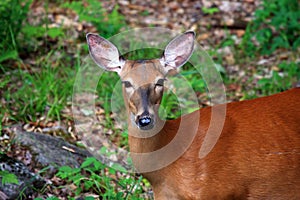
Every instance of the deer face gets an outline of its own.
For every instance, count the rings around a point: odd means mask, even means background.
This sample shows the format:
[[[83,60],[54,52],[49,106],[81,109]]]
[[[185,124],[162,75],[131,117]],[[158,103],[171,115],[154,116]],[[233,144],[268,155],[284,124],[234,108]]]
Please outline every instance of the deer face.
[[[167,46],[162,57],[159,59],[133,61],[129,60],[125,60],[121,57],[117,48],[107,40],[95,34],[87,34],[87,40],[91,56],[98,65],[108,71],[114,71],[118,73],[121,79],[123,86],[123,94],[126,107],[128,111],[130,121],[133,125],[142,130],[151,130],[155,125],[158,118],[158,110],[163,94],[165,77],[171,69],[173,70],[183,65],[188,60],[191,55],[193,50],[194,34],[193,32],[187,32],[172,40]]]
[[[164,88],[164,84],[165,78],[164,73],[160,71],[162,66],[158,59],[156,60],[127,61],[121,74],[120,74],[123,86],[123,93],[125,104],[127,108],[130,113],[130,118],[133,123],[139,128],[143,130],[147,130],[152,129],[157,119],[156,119],[158,108],[162,98]]]

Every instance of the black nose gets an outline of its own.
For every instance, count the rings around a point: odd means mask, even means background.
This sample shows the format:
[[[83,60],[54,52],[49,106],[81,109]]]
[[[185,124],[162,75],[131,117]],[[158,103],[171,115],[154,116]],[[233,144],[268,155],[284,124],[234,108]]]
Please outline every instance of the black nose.
[[[138,125],[140,129],[144,130],[148,130],[152,128],[153,126],[153,121],[151,117],[149,116],[142,116],[140,117],[139,117],[137,121],[137,125]]]
[[[151,124],[151,120],[152,121],[150,117],[146,116],[143,117],[138,120],[140,126],[143,127],[148,125]]]

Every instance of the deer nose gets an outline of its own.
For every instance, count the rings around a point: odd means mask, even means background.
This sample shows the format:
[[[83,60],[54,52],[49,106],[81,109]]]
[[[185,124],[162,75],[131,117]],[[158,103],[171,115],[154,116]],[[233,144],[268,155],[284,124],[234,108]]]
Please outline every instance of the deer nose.
[[[146,116],[145,116],[141,118],[140,118],[138,122],[140,126],[144,127],[145,126],[149,125],[151,122],[152,121],[150,117]]]
[[[153,128],[153,120],[149,114],[143,114],[137,117],[137,124],[140,129],[144,130],[148,130],[152,128]]]

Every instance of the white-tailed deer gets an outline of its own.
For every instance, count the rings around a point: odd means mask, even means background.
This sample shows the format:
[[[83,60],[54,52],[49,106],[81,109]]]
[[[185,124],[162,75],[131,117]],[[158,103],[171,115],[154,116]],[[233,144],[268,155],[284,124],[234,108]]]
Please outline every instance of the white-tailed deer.
[[[95,34],[87,34],[87,40],[91,56],[98,65],[108,71],[114,71],[118,73],[123,83],[123,94],[128,116],[129,142],[130,152],[138,154],[157,152],[170,144],[177,134],[180,127],[188,139],[191,132],[196,131],[195,137],[183,154],[175,161],[159,169],[144,171],[143,175],[149,180],[153,188],[155,199],[161,200],[168,199],[205,199],[209,200],[228,199],[280,199],[285,200],[300,199],[300,88],[296,88],[271,96],[245,101],[226,104],[225,122],[220,137],[211,152],[205,158],[199,158],[199,151],[211,122],[212,107],[207,107],[174,120],[163,121],[158,116],[158,110],[164,90],[164,82],[169,71],[177,68],[187,62],[193,51],[194,41],[194,32],[187,32],[172,40],[167,46],[161,58],[157,59],[137,61],[125,60],[120,56],[117,48],[107,40]],[[153,162],[149,156],[142,159],[133,156],[133,163],[140,168]],[[164,159],[156,158],[155,162],[163,163]],[[182,137],[182,143],[186,142]],[[181,149],[179,142],[177,147]],[[177,146],[173,147],[175,152]],[[220,113],[220,117],[224,114]]]

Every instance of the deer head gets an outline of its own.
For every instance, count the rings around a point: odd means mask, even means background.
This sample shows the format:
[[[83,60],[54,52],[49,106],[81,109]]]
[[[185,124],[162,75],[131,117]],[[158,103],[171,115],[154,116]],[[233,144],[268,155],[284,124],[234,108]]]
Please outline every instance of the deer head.
[[[190,31],[176,37],[167,45],[161,58],[149,60],[139,60],[135,61],[129,60],[125,60],[120,54],[116,46],[107,40],[95,34],[87,34],[86,38],[88,43],[90,54],[97,65],[106,70],[117,72],[121,79],[123,86],[123,94],[125,103],[131,123],[129,126],[134,126],[141,130],[150,130],[157,125],[156,124],[159,119],[158,114],[158,109],[162,98],[166,77],[169,72],[176,69],[185,64],[192,54],[193,50],[195,33]]]

